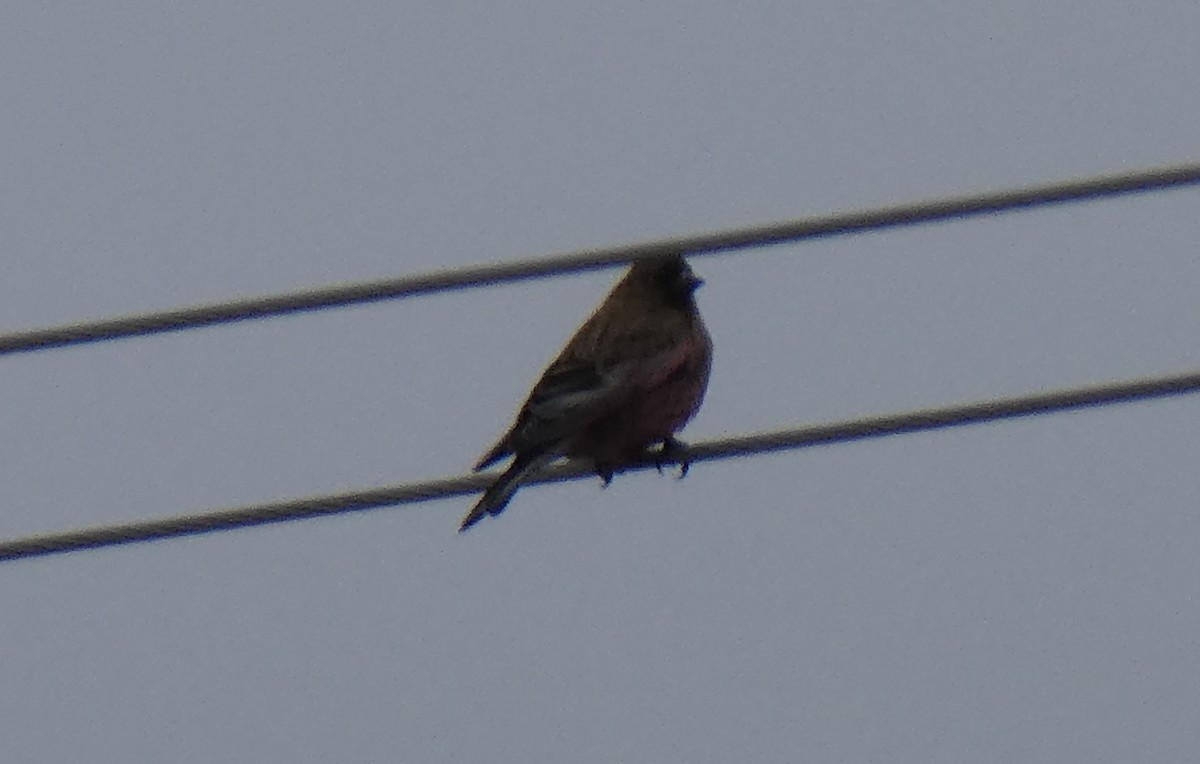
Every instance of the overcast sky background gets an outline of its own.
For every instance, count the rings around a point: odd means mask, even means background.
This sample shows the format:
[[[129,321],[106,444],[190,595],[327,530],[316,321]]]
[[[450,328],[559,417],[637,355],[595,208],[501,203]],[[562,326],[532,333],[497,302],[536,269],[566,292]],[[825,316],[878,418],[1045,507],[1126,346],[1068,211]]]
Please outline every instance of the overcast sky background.
[[[456,536],[464,499],[0,565],[0,728],[6,762],[260,762],[499,761],[1192,762],[1200,748],[1200,526],[1195,397],[700,465],[683,482],[649,473],[526,490],[503,516]],[[0,327],[7,330],[372,278],[1197,158],[1200,4],[1177,0],[972,3],[529,3],[115,2],[13,2],[0,6]],[[0,538],[459,474],[503,431],[535,376],[619,275],[613,271],[0,359]],[[700,304],[717,346],[709,395],[686,440],[1198,367],[1200,191],[1188,190],[696,259]]]

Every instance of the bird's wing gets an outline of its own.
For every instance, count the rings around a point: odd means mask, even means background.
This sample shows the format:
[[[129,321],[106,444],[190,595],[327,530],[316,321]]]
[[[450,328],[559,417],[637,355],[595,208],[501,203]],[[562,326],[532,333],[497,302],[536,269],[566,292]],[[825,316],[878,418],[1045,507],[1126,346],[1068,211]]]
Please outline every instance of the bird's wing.
[[[607,378],[594,363],[584,361],[571,364],[555,364],[546,371],[531,392],[524,406],[525,411],[541,418],[555,417],[594,403],[597,397],[603,395],[611,386],[611,377]]]
[[[515,451],[530,445],[557,441],[578,431],[582,427],[613,410],[627,397],[632,388],[628,382],[630,371],[623,364],[601,370],[593,363],[581,363],[577,365],[551,367],[534,388],[514,426],[512,442]]]
[[[665,331],[659,322],[636,325],[614,333],[609,323],[607,332],[601,331],[605,324],[594,317],[581,328],[533,387],[512,428],[484,455],[474,469],[481,470],[511,454],[534,448],[540,449],[579,432],[582,428],[617,409],[640,391],[653,388],[678,371],[687,362],[690,350],[682,332]]]
[[[528,420],[528,437],[530,442],[546,442],[577,432],[581,426],[588,424],[618,408],[639,391],[656,386],[678,369],[687,359],[687,348],[669,347],[656,349],[653,354],[626,359],[600,366],[595,363],[584,363],[551,367],[532,391],[520,418]]]
[[[519,453],[532,449],[545,450],[546,446],[569,435],[580,422],[589,420],[608,407],[607,402],[613,393],[612,381],[605,378],[593,363],[581,361],[570,363],[568,359],[560,358],[546,370],[529,395],[512,427],[480,460],[474,469],[479,471],[515,452]]]

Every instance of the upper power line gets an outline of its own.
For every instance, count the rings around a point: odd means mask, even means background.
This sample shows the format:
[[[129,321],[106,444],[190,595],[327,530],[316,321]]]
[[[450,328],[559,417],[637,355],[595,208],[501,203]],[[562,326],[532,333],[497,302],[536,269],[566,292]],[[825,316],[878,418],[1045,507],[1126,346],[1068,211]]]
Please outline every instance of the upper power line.
[[[679,252],[689,255],[725,251],[967,217],[1034,207],[1163,189],[1200,183],[1200,163],[1189,163],[970,195],[964,195],[669,238],[612,247],[579,250],[559,255],[334,286],[58,326],[0,334],[0,355],[10,354],[152,334],[337,307],[602,268],[668,252]]]
[[[688,462],[707,461],[973,424],[1081,408],[1171,396],[1200,391],[1200,370],[1181,374],[1128,380],[858,419],[716,440],[691,445],[683,458]],[[496,478],[494,474],[478,474],[171,517],[39,535],[0,542],[0,560],[11,560],[234,529],[244,527],[428,501],[478,492]],[[533,476],[526,484],[557,482],[593,475],[591,465],[575,461],[550,466]],[[655,466],[655,460],[648,458],[627,468],[634,471]],[[447,524],[448,533],[456,526]]]

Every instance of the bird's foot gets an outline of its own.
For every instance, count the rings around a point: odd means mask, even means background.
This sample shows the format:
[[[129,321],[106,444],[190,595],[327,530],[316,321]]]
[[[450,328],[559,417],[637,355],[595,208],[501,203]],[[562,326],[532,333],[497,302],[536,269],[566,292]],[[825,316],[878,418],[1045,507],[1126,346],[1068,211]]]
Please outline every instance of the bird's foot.
[[[687,458],[687,444],[672,437],[665,438],[660,449],[654,453],[655,466],[660,475],[665,465],[678,464],[680,471],[677,479],[682,479],[688,474],[690,463]]]
[[[615,472],[611,465],[605,464],[597,464],[595,467],[596,474],[602,479],[602,488],[607,488],[612,481]]]

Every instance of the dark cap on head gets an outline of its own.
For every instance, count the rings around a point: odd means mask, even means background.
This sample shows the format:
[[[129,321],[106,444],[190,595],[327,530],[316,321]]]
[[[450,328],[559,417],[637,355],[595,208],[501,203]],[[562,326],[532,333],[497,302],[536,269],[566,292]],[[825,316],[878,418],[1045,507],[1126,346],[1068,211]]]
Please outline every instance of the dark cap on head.
[[[670,254],[636,261],[631,271],[631,276],[649,279],[655,289],[675,300],[682,301],[688,300],[696,289],[703,284],[703,280],[696,276],[683,256],[679,254]]]

